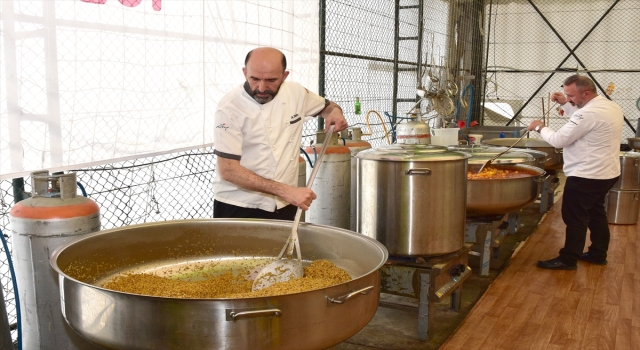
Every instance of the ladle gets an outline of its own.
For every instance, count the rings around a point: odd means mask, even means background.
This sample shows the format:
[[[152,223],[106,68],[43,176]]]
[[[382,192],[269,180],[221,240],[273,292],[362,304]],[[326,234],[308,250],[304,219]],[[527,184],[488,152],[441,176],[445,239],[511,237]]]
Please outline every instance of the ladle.
[[[276,261],[265,266],[257,275],[252,286],[252,291],[256,291],[270,286],[275,283],[303,277],[304,272],[301,259],[301,254],[298,236],[298,227],[301,219],[302,209],[298,207],[293,224],[291,233],[279,254]],[[326,135],[319,155],[316,161],[306,187],[311,188],[319,168],[321,164],[327,147],[330,141],[335,126],[331,125]],[[297,259],[292,259],[294,247],[297,253]]]
[[[499,153],[484,163],[477,173],[478,174],[480,174],[485,167],[507,152],[521,141],[524,137],[524,136],[529,134],[528,130],[522,134],[522,135],[519,139],[505,150]],[[546,116],[548,116],[553,107],[557,106],[557,102],[555,102],[543,115],[542,119],[544,120]],[[525,129],[522,130],[526,130],[526,127]]]
[[[507,152],[511,149],[523,139],[529,132],[527,131],[528,132],[523,132],[522,136],[514,143],[505,150],[499,153],[484,163],[477,173],[478,174],[480,174],[485,167]]]

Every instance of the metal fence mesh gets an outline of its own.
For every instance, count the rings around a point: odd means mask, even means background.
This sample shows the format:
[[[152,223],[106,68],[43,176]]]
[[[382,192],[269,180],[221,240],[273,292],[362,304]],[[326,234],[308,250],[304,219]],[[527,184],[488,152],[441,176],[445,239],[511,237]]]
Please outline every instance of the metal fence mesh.
[[[392,117],[403,117],[418,99],[415,92],[418,85],[434,85],[430,75],[453,80],[460,89],[452,98],[455,109],[445,120],[436,114],[428,100],[422,103],[423,118],[433,122],[439,119],[450,122],[475,120],[487,125],[526,125],[552,107],[548,100],[550,92],[559,91],[563,80],[577,70],[592,76],[605,94],[608,87],[614,86],[609,97],[621,105],[629,122],[624,129],[624,137],[634,137],[636,100],[639,95],[640,75],[636,58],[640,41],[635,20],[640,17],[640,8],[634,0],[582,1],[471,0],[465,1],[382,0],[366,1],[324,0],[320,2],[321,60],[320,93],[341,106],[351,126],[361,127],[373,146],[387,144],[387,134],[392,139]],[[103,229],[154,221],[211,217],[213,202],[212,181],[216,171],[213,149],[208,148],[76,170],[78,181],[83,184],[89,196],[100,205]],[[14,200],[10,180],[0,184],[0,228],[10,237],[8,213]],[[10,324],[16,321],[12,287],[4,253],[0,259],[0,271]],[[457,40],[457,48],[467,46],[455,63],[447,59],[450,40]],[[305,123],[303,135],[304,145],[313,140],[318,124],[313,121]],[[547,123],[556,130],[567,121],[552,109]],[[463,99],[474,108],[464,106],[461,87],[476,86]],[[356,96],[360,100],[362,113],[356,114],[354,104]],[[23,91],[44,91],[41,86]],[[34,106],[30,113],[45,113]],[[461,29],[467,29],[469,37],[464,39]],[[22,98],[44,99],[23,94]],[[34,128],[45,127],[34,120]],[[27,177],[26,190],[31,191]],[[420,72],[429,72],[419,79]],[[482,101],[487,108],[479,108]]]
[[[106,229],[147,222],[196,218],[209,218],[213,216],[213,199],[212,182],[215,175],[215,158],[212,147],[148,158],[143,158],[112,164],[75,170],[78,182],[82,184],[89,197],[100,206],[102,229]],[[12,181],[0,181],[0,225],[11,251],[11,237],[9,213],[14,200]],[[5,253],[2,248],[0,259],[0,277],[2,281],[6,307],[10,324],[16,322],[16,309],[11,278]],[[25,179],[25,192],[31,192],[30,177]],[[17,335],[13,334],[14,340]]]

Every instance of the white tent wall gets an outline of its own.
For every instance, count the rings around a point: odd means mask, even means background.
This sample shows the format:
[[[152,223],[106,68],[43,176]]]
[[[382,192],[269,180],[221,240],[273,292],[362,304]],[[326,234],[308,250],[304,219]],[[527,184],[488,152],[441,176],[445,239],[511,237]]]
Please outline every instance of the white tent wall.
[[[29,172],[43,168],[51,171],[74,170],[90,197],[100,205],[102,229],[140,223],[176,219],[211,217],[213,202],[212,180],[215,173],[215,158],[213,154],[213,115],[218,100],[233,87],[244,82],[242,70],[246,53],[254,47],[275,46],[285,53],[290,73],[288,80],[298,81],[312,91],[318,91],[319,53],[318,2],[305,0],[285,1],[130,0],[123,3],[140,3],[134,8],[114,0],[0,0],[0,230],[8,236],[12,236],[8,215],[14,200],[12,178],[25,177],[25,191],[31,191]],[[0,247],[0,278],[10,323],[16,323],[17,315],[6,254]],[[307,129],[316,129],[316,125],[306,125]],[[18,332],[14,330],[12,336],[15,341]]]
[[[638,1],[631,0],[559,1],[545,0],[530,2],[525,0],[511,1],[487,0],[486,5],[491,27],[487,63],[487,76],[489,80],[486,93],[487,102],[500,100],[512,104],[515,113],[530,97],[534,97],[511,125],[527,125],[531,120],[542,117],[542,98],[548,100],[549,93],[560,91],[563,80],[573,73],[591,74],[604,90],[613,82],[614,89],[609,98],[621,105],[630,124],[635,128],[638,112],[635,105],[640,93],[640,69],[636,53],[640,50],[640,26],[636,25],[639,13]],[[565,118],[552,111],[550,125],[557,129],[566,122]],[[505,125],[507,118],[489,118],[485,115],[485,125]],[[626,123],[623,138],[634,136],[633,130]],[[577,48],[573,57],[561,40],[565,41],[569,48]],[[536,93],[538,87],[543,87]]]
[[[0,179],[19,177],[37,169],[65,170],[208,146],[213,143],[212,116],[218,99],[232,87],[243,82],[242,70],[246,53],[254,47],[271,46],[281,49],[287,57],[290,78],[317,92],[318,84],[318,6],[316,1],[142,1],[135,7],[124,6],[119,1],[79,0],[2,0],[2,29],[0,67]]]

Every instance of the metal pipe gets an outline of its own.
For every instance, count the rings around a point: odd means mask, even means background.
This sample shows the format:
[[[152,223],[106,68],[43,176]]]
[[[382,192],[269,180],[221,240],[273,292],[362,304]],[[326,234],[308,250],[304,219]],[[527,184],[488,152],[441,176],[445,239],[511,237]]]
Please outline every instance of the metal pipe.
[[[12,179],[12,186],[13,190],[14,204],[19,202],[29,197],[30,195],[24,191],[24,179],[25,178],[21,177],[20,178],[16,178]]]
[[[491,24],[491,18],[492,12],[493,0],[491,0],[489,8],[489,18],[487,26],[487,32],[485,33],[486,37],[487,35],[486,46],[485,70],[488,65],[489,53],[490,42]],[[484,82],[484,86],[482,90],[482,106],[484,106],[486,101],[486,92],[487,82],[486,73],[485,71]],[[484,123],[484,107],[480,116],[480,124],[483,125]]]
[[[393,76],[393,82],[392,111],[392,115],[396,116],[397,114],[398,83],[399,49],[399,18],[400,6],[399,1],[395,1],[395,5],[394,32],[394,43]],[[394,125],[396,120],[393,120]]]
[[[319,47],[319,83],[318,92],[320,96],[325,96],[325,83],[326,71],[325,73],[326,65],[325,63],[326,55],[326,0],[320,0],[319,3]],[[324,118],[317,118],[318,126],[318,130],[324,130]]]

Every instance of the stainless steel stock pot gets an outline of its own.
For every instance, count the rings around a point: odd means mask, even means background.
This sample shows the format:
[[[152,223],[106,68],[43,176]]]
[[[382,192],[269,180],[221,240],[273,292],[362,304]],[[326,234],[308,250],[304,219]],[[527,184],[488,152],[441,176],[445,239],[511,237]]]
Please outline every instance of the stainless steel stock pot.
[[[404,146],[392,145],[359,152],[357,156],[357,231],[381,242],[386,246],[390,254],[410,256],[430,256],[447,254],[461,249],[464,243],[465,205],[467,188],[466,171],[469,154],[450,151],[443,147],[428,145]]]

